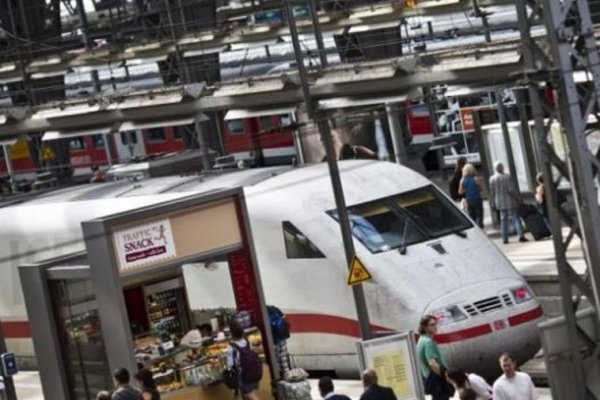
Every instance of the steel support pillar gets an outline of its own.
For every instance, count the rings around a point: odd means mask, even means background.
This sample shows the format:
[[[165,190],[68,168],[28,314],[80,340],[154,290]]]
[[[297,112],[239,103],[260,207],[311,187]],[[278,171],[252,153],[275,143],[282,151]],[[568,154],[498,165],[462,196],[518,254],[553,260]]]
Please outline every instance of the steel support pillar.
[[[585,128],[589,114],[598,110],[598,97],[600,93],[600,61],[587,0],[518,0],[516,4],[523,44],[522,49],[525,80],[528,86],[545,188],[549,219],[553,236],[569,349],[569,358],[564,361],[570,366],[563,371],[570,376],[549,376],[554,398],[564,398],[583,399],[598,399],[598,393],[594,394],[590,383],[598,379],[587,375],[597,370],[599,346],[581,328],[576,317],[580,297],[585,296],[596,310],[595,322],[598,328],[598,312],[600,281],[600,210],[597,191],[593,177],[593,166],[598,163],[589,150]],[[567,251],[574,234],[580,235],[587,268],[585,278],[578,275],[569,263]],[[567,139],[569,158],[569,164],[562,161],[549,143],[551,123],[561,121]],[[568,180],[572,189],[577,217],[572,219],[559,200],[557,185],[563,180]],[[558,93],[558,108],[546,102],[541,83],[550,78]],[[531,34],[532,27],[540,23],[545,23],[547,35],[538,42]],[[573,70],[583,70],[594,79],[582,84],[575,84]],[[563,236],[563,224],[571,229],[567,237]]]
[[[322,70],[328,66],[327,56],[324,45],[322,32],[319,19],[316,8],[315,4],[316,0],[308,0],[308,6],[313,27],[316,42],[317,46],[317,50],[319,54],[320,66]]]
[[[329,121],[326,117],[317,115],[315,106],[309,89],[307,72],[303,62],[296,23],[292,12],[292,8],[289,0],[283,0],[285,13],[288,23],[298,68],[303,94],[308,116],[313,119],[318,128],[325,150],[334,196],[342,237],[348,270],[350,267],[355,254],[352,232],[347,209],[338,165],[334,149]],[[360,332],[362,339],[369,339],[372,335],[368,311],[362,285],[358,284],[352,287]]]
[[[404,137],[398,111],[398,104],[387,103],[385,106],[393,146],[395,163],[407,165],[408,159]]]
[[[497,91],[493,93],[496,100],[498,110],[498,114],[500,123],[508,161],[508,167],[510,171],[511,180],[515,189],[520,193],[520,190],[518,182],[517,175],[516,165],[509,132],[508,125],[505,108],[503,103],[501,91]]]
[[[3,144],[3,150],[4,154],[5,164],[10,181],[11,192],[15,193],[17,188],[16,186],[14,169],[11,156],[10,149],[11,146],[7,144]]]

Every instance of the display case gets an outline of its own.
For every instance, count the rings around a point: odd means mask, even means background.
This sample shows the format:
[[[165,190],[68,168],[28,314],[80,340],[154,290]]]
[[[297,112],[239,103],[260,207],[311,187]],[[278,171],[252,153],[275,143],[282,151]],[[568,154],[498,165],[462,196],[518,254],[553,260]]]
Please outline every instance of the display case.
[[[144,293],[146,301],[146,305],[151,334],[157,334],[161,331],[181,338],[189,328],[187,311],[184,288],[179,278],[162,282],[144,287]]]
[[[227,363],[227,350],[230,340],[228,331],[215,335],[220,339],[212,338],[204,338],[197,348],[192,348],[181,345],[176,346],[164,354],[159,353],[159,348],[162,344],[160,340],[150,337],[136,340],[136,358],[139,363],[152,372],[159,391],[163,393],[190,387],[204,387],[219,383],[222,379],[222,372],[225,368]],[[257,352],[261,360],[265,361],[262,336],[259,330],[253,326],[245,330],[247,339],[253,350]]]

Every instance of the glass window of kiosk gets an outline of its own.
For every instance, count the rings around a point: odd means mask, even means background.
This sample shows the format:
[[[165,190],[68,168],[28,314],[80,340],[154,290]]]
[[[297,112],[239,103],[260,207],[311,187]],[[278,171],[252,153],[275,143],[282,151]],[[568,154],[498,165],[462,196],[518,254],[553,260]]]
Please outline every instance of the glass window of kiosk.
[[[113,387],[112,379],[109,367],[91,279],[79,279],[75,280],[54,280],[48,281],[50,293],[53,299],[53,304],[59,340],[60,341],[66,377],[69,382],[70,395],[72,400],[94,400],[98,391]]]

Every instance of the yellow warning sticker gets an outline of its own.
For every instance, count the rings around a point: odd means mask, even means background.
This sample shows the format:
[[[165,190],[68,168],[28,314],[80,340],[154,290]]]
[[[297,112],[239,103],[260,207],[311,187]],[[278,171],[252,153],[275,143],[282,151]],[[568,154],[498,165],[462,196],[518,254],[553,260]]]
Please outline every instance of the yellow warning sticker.
[[[371,274],[357,256],[354,256],[352,261],[347,283],[349,285],[353,285],[361,283],[373,279]]]

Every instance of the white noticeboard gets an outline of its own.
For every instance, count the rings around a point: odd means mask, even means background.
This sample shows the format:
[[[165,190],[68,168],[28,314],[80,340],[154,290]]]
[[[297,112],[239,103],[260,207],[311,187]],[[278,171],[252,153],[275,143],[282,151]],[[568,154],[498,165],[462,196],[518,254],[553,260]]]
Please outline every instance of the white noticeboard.
[[[415,350],[414,336],[412,332],[408,332],[365,341],[359,341],[357,345],[360,365],[361,370],[372,369],[376,371],[379,385],[392,388],[398,400],[405,400],[424,399],[424,391]]]

